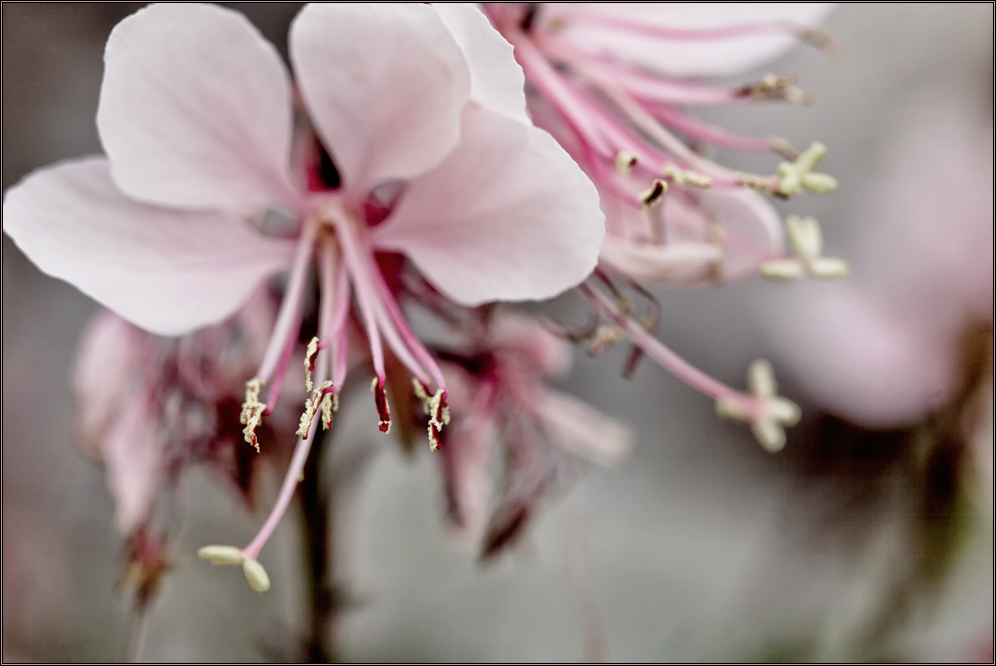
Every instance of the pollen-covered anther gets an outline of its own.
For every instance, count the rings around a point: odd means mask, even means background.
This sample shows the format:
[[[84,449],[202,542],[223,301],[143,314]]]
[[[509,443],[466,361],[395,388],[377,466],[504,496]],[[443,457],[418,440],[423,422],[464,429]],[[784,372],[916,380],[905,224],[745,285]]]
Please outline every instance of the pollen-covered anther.
[[[642,207],[649,208],[656,206],[661,202],[663,195],[668,191],[668,186],[666,182],[660,179],[655,179],[651,187],[639,196],[639,201]]]
[[[315,359],[319,351],[319,337],[313,337],[307,346],[304,361],[305,374],[306,392],[308,393],[312,392],[314,388],[313,384],[312,375],[315,365]]]
[[[322,397],[320,406],[323,428],[328,429],[332,426],[333,412],[338,411],[338,394],[332,391],[328,391]]]
[[[265,381],[257,377],[246,382],[246,393],[240,416],[240,423],[245,426],[243,433],[246,442],[254,446],[259,453],[259,447],[258,441],[255,431],[259,424],[267,405],[259,401],[259,395]]]
[[[787,234],[795,255],[789,258],[769,260],[761,264],[760,271],[765,278],[783,280],[796,280],[808,275],[820,278],[830,279],[846,276],[850,270],[848,262],[842,258],[822,256],[822,234],[818,221],[812,217],[800,218],[793,215],[786,219]]]
[[[589,344],[588,351],[589,355],[593,356],[597,356],[625,338],[625,334],[619,326],[606,324],[598,327],[595,332]]]
[[[371,390],[375,395],[375,402],[379,417],[379,427],[380,431],[386,434],[390,434],[391,422],[390,410],[384,386],[383,378],[375,377],[372,381]]]
[[[326,397],[333,389],[333,385],[331,381],[326,381],[321,385],[313,390],[313,394],[305,400],[305,409],[301,416],[299,423],[299,427],[295,434],[302,438],[306,438],[310,429],[312,421],[320,406],[322,406]],[[331,401],[327,420],[323,406],[323,424],[325,428],[330,427],[331,423]]]
[[[416,394],[423,402],[423,411],[428,417],[428,437],[430,444],[430,450],[436,451],[439,447],[439,435],[444,425],[448,425],[450,421],[449,409],[446,403],[446,390],[440,387],[430,398],[427,387],[418,380],[413,378],[413,387]]]
[[[832,192],[837,188],[837,180],[830,175],[812,171],[825,155],[827,150],[825,145],[819,142],[814,142],[809,148],[798,156],[794,162],[781,162],[778,167],[778,174],[780,181],[777,193],[786,197],[799,194],[805,190],[820,194]]]
[[[670,179],[674,184],[679,186],[690,185],[702,188],[707,188],[711,186],[712,180],[709,176],[690,170],[686,170],[669,163],[662,168],[662,175]]]
[[[795,104],[812,103],[812,96],[797,86],[793,78],[768,73],[758,82],[746,84],[737,90],[737,94],[760,101],[767,100],[783,100]]]
[[[616,154],[614,162],[617,172],[621,175],[625,177],[629,176],[632,170],[638,164],[638,157],[633,153],[625,150],[621,150]]]

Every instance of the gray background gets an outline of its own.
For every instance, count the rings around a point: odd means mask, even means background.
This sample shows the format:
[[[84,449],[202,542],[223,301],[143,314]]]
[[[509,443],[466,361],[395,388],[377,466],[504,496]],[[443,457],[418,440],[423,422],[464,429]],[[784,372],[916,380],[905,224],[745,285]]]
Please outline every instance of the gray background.
[[[850,477],[843,482],[878,499],[840,511],[841,480],[805,476],[792,455],[764,455],[745,428],[715,419],[711,403],[649,363],[628,383],[618,376],[623,356],[616,350],[596,360],[579,357],[566,388],[632,425],[639,435],[635,454],[617,469],[592,469],[582,486],[593,580],[611,660],[862,659],[854,638],[872,615],[905,547],[903,502],[893,500],[897,479]],[[43,275],[3,236],[3,659],[109,661],[119,657],[127,619],[128,599],[114,588],[121,561],[102,472],[74,448],[68,377],[79,333],[97,306],[71,287]],[[437,470],[425,451],[410,462],[392,449],[378,456],[345,510],[349,520],[342,554],[357,603],[340,628],[343,657],[356,660],[571,660],[581,658],[582,635],[571,602],[565,563],[570,508],[564,502],[545,511],[520,550],[485,568],[446,538]],[[838,61],[801,47],[764,69],[793,74],[818,98],[815,106],[750,108],[716,114],[728,126],[761,135],[778,133],[801,145],[816,137],[831,147],[825,169],[840,178],[840,192],[784,209],[818,214],[833,252],[845,255],[862,243],[859,220],[892,128],[922,95],[955,96],[990,113],[993,5],[843,5],[824,24],[844,50]],[[188,524],[176,548],[178,565],[152,615],[144,657],[149,660],[263,661],[291,645],[302,620],[294,519],[286,521],[263,556],[275,584],[266,596],[249,593],[238,571],[210,569],[192,555],[204,542],[244,543],[259,523],[207,475],[196,471],[184,481]],[[94,123],[104,41],[113,24],[137,6],[3,4],[3,189],[37,166],[100,150]],[[661,296],[667,315],[660,334],[676,350],[725,381],[740,387],[747,363],[764,354],[778,366],[778,352],[757,325],[757,298],[771,308],[771,285],[751,281],[722,288]],[[965,660],[992,643],[992,508],[969,533],[956,565],[933,609],[918,609],[892,641],[897,659]],[[252,5],[241,8],[283,52],[293,7]],[[342,430],[373,447],[372,415],[356,412]],[[559,316],[581,321],[576,301],[567,297],[553,306]],[[812,411],[799,384],[788,381],[782,389]],[[800,433],[788,445],[805,452],[807,439]]]

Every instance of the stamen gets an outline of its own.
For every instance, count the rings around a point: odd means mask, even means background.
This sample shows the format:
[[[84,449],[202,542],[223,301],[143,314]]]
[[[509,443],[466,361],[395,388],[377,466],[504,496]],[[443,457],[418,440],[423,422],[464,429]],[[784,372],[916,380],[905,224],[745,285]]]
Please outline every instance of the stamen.
[[[633,168],[638,162],[638,158],[634,153],[624,150],[622,150],[617,153],[614,161],[617,172],[624,177],[628,177],[630,174]]]
[[[446,394],[445,390],[440,387],[431,398],[428,394],[428,388],[417,379],[413,377],[412,381],[415,394],[422,401],[424,413],[429,416],[428,425],[428,437],[430,444],[430,450],[434,451],[439,448],[438,434],[441,433],[442,427],[450,423],[450,412],[445,400]]]
[[[655,206],[659,204],[663,195],[667,192],[668,188],[666,181],[655,179],[652,184],[651,188],[644,192],[639,197],[639,201],[643,207],[648,208]]]
[[[299,437],[303,438],[307,437],[312,421],[319,407],[323,402],[326,395],[334,389],[331,380],[327,380],[315,389],[311,397],[305,400],[305,409],[301,416],[298,429],[296,433]],[[331,426],[331,412],[326,420],[323,413],[323,424],[326,429]]]
[[[375,395],[375,402],[379,417],[379,428],[382,433],[389,434],[391,425],[390,409],[384,387],[384,380],[380,377],[375,377],[372,382],[371,386],[371,390]]]
[[[671,178],[676,185],[683,186],[687,184],[702,188],[707,188],[711,186],[712,182],[711,178],[703,174],[690,170],[684,170],[670,163],[664,166],[662,170],[662,175]]]
[[[305,372],[306,392],[311,392],[314,388],[312,379],[312,375],[315,365],[315,358],[319,351],[319,338],[314,336],[307,346],[304,362]]]
[[[737,95],[750,98],[756,101],[767,100],[784,100],[794,104],[804,104],[813,102],[813,97],[797,86],[791,77],[782,77],[769,73],[764,76],[760,82],[746,84],[736,91]]]
[[[246,442],[253,445],[259,453],[259,446],[255,430],[259,425],[263,413],[267,406],[265,403],[259,402],[259,395],[265,381],[258,376],[246,382],[246,393],[240,416],[240,423],[245,425],[243,433]]]
[[[776,192],[782,196],[786,197],[798,194],[805,190],[820,194],[832,192],[837,188],[837,180],[826,174],[812,172],[817,164],[826,154],[826,146],[819,142],[815,142],[793,162],[783,162],[778,165],[778,173],[781,181]]]

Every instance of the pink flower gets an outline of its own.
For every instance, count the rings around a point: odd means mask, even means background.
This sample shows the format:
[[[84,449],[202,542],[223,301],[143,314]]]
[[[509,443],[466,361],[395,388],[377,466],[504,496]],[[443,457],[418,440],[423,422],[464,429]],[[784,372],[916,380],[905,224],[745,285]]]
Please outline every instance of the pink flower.
[[[511,43],[535,95],[530,101],[536,123],[550,130],[598,185],[608,220],[599,266],[622,277],[680,285],[736,279],[756,273],[761,262],[781,256],[784,237],[777,212],[754,190],[783,197],[806,191],[826,192],[835,188],[835,180],[813,169],[825,150],[819,144],[800,155],[783,140],[762,140],[739,136],[696,120],[687,107],[740,104],[765,99],[805,100],[789,79],[767,76],[760,82],[729,90],[688,79],[741,73],[781,54],[802,37],[828,46],[824,36],[808,28],[829,12],[830,4],[646,4],[604,3],[565,5],[539,3],[527,6],[489,5],[485,9],[494,24]],[[693,144],[788,155],[774,176],[738,173],[705,157]]]
[[[544,380],[565,374],[570,366],[570,346],[533,318],[502,310],[489,321],[477,323],[463,348],[446,352],[443,370],[449,382],[453,424],[445,431],[441,450],[449,513],[461,537],[481,543],[482,556],[489,557],[516,541],[543,499],[563,488],[577,476],[577,457],[609,465],[626,455],[633,444],[633,435],[626,427],[599,413],[578,398],[545,387]],[[497,494],[492,487],[492,464],[498,456],[503,461],[502,486]]]
[[[653,295],[639,284],[643,281],[679,286],[730,281],[759,273],[780,278],[841,276],[848,268],[844,261],[822,255],[822,241],[816,221],[798,219],[789,225],[794,256],[785,255],[781,219],[762,194],[785,198],[804,192],[832,192],[837,181],[815,169],[827,150],[819,141],[800,154],[782,139],[763,140],[739,136],[694,118],[688,107],[742,104],[760,100],[806,101],[808,97],[787,78],[767,75],[760,81],[729,90],[689,78],[740,73],[782,53],[800,38],[830,50],[830,39],[810,28],[832,8],[829,4],[660,5],[605,3],[570,5],[540,4],[527,5],[488,4],[484,9],[495,27],[512,43],[531,90],[530,110],[537,125],[548,128],[597,185],[608,221],[595,277],[578,288],[596,312],[610,323],[592,326],[587,334],[593,354],[627,338],[634,346],[624,373],[631,374],[644,354],[717,403],[718,413],[749,422],[763,447],[774,452],[785,443],[782,428],[798,419],[798,407],[774,393],[775,383],[768,364],[758,360],[752,367],[749,394],[724,385],[684,360],[652,335],[661,311]],[[699,147],[710,145],[738,150],[775,152],[787,158],[772,175],[740,173],[710,160]]]
[[[321,410],[326,427],[347,371],[347,323],[352,289],[369,341],[381,430],[390,429],[390,413],[384,389],[384,341],[434,399],[437,418],[445,406],[445,381],[436,363],[411,331],[375,259],[375,252],[401,252],[445,295],[462,305],[549,298],[578,283],[593,269],[604,230],[596,192],[587,178],[549,135],[527,123],[519,71],[506,44],[473,9],[409,5],[309,5],[294,19],[289,46],[301,101],[320,144],[308,132],[297,142],[293,131],[295,86],[275,49],[237,12],[206,5],[153,5],[120,22],[108,40],[97,124],[106,155],[64,163],[34,172],[4,195],[4,229],[42,270],[70,282],[133,323],[156,333],[174,335],[226,319],[265,278],[289,267],[288,289],[256,378],[248,383],[242,417],[248,440],[255,443],[255,427],[276,402],[300,325],[309,266],[317,258],[321,296],[318,336],[305,361],[317,384],[298,431],[302,438],[271,518],[244,553],[244,567],[254,589],[264,589],[255,559],[289,501],[315,431],[314,416]],[[290,237],[262,233],[282,219]],[[266,383],[271,383],[265,404],[259,396]]]

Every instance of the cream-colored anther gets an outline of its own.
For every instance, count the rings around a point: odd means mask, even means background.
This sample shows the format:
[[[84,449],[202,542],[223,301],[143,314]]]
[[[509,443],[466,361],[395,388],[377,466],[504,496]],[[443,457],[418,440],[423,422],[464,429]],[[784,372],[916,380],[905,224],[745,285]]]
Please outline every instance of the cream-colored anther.
[[[257,377],[246,382],[246,392],[240,415],[240,423],[245,426],[243,433],[245,441],[255,447],[259,453],[259,446],[255,431],[260,422],[267,405],[259,401],[259,396],[265,381]]]
[[[304,411],[300,418],[299,427],[295,434],[302,438],[306,438],[310,429],[311,423],[320,406],[323,402],[326,393],[331,390],[333,386],[332,382],[327,380],[321,385],[314,389],[312,396],[306,398]],[[327,428],[331,425],[331,412],[329,412],[329,416]],[[323,426],[325,422],[324,413],[323,414]]]
[[[250,587],[253,591],[261,593],[267,591],[270,587],[270,580],[264,567],[256,560],[247,558],[242,564],[244,575]]]
[[[312,377],[315,358],[319,350],[319,337],[313,337],[307,347],[304,359],[306,389],[306,393],[312,392],[314,387]]]
[[[669,163],[662,168],[662,175],[671,179],[673,183],[679,186],[690,185],[702,188],[707,188],[711,186],[712,180],[709,176],[690,170],[685,170]]]
[[[628,177],[633,168],[638,164],[638,157],[633,153],[625,150],[621,150],[616,154],[614,162],[617,172],[624,177]]]
[[[807,150],[800,154],[794,162],[783,162],[778,165],[778,174],[780,178],[778,193],[787,197],[806,191],[822,194],[834,191],[837,187],[837,181],[833,177],[823,173],[812,172],[814,168],[825,155],[827,150],[825,145],[819,142],[814,142]]]
[[[749,366],[747,378],[751,397],[742,396],[728,397],[717,400],[716,411],[720,416],[749,423],[755,436],[763,448],[770,452],[776,452],[782,449],[785,443],[784,427],[795,425],[801,417],[801,412],[795,403],[777,395],[777,387],[770,364],[766,360],[758,359]]]
[[[242,565],[246,558],[240,549],[232,546],[222,545],[211,545],[202,547],[198,551],[198,557],[206,560],[216,565]]]
[[[588,350],[589,355],[593,356],[597,356],[625,338],[625,334],[619,326],[606,324],[598,327],[589,345]]]
[[[430,450],[436,450],[439,446],[438,434],[442,432],[442,426],[450,424],[450,415],[449,408],[443,404],[444,389],[440,388],[431,396],[427,393],[426,388],[417,378],[412,378],[413,389],[416,395],[422,402],[423,411],[428,417],[428,437],[430,444]]]
[[[783,280],[796,280],[808,275],[820,278],[831,279],[846,276],[850,270],[848,262],[841,258],[822,256],[822,234],[818,221],[812,217],[800,218],[793,215],[786,219],[787,234],[795,257],[769,260],[761,264],[760,271],[765,278]]]

